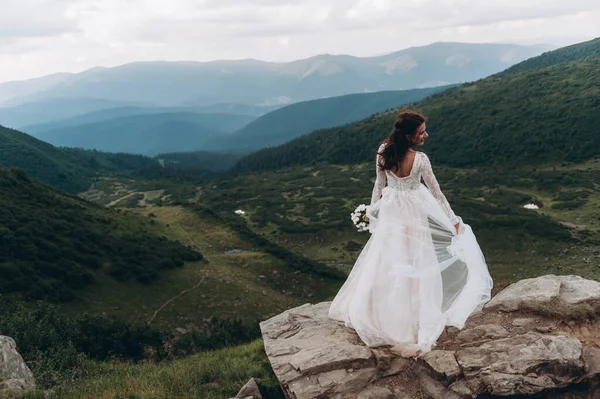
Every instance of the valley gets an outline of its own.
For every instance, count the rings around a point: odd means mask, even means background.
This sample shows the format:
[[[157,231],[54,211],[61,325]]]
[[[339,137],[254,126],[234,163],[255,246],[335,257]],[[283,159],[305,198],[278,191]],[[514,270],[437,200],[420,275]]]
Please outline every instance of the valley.
[[[408,106],[427,113],[430,137],[423,150],[431,157],[436,175],[455,212],[473,228],[494,279],[496,291],[516,281],[545,274],[576,275],[600,281],[600,142],[596,137],[600,119],[600,38],[499,68],[497,58],[514,47],[440,44],[368,60],[325,55],[295,63],[274,65],[259,79],[249,79],[245,68],[264,68],[263,63],[250,61],[213,64],[144,63],[97,70],[92,74],[109,79],[105,88],[84,72],[75,83],[70,75],[55,77],[37,93],[22,81],[24,97],[10,97],[23,112],[41,107],[34,118],[18,112],[11,114],[26,132],[0,127],[0,332],[16,338],[42,389],[54,388],[63,398],[94,397],[113,399],[157,397],[214,398],[229,397],[252,376],[258,378],[269,399],[282,397],[262,346],[257,323],[292,307],[330,300],[340,288],[370,235],[355,231],[349,215],[358,205],[370,201],[375,175],[374,150],[388,132],[396,112]],[[49,119],[44,105],[58,89],[66,96],[53,107],[75,101],[83,93],[105,96],[131,72],[143,82],[173,70],[178,74],[161,96],[146,84],[144,90],[123,89],[117,98],[80,103],[79,111],[56,113],[61,118]],[[395,67],[409,56],[419,61],[434,47],[435,65],[447,86],[398,90],[426,84],[432,75],[419,67],[400,73]],[[445,62],[458,47],[466,54],[483,51],[470,67],[456,72]],[[351,84],[340,90],[340,84],[360,75],[353,84],[399,89],[366,93]],[[234,74],[226,84],[237,84],[235,93],[218,83],[224,67]],[[293,96],[292,104],[264,105],[268,99]],[[521,61],[541,48],[518,47]],[[328,79],[321,71],[342,70]]]

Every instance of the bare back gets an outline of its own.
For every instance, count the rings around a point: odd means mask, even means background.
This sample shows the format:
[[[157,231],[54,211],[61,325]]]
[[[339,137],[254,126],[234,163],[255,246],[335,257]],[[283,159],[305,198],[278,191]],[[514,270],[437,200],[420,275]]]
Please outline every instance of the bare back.
[[[391,170],[396,176],[402,178],[410,176],[415,161],[416,153],[415,151],[409,151],[406,156],[402,161],[398,163],[395,168]]]

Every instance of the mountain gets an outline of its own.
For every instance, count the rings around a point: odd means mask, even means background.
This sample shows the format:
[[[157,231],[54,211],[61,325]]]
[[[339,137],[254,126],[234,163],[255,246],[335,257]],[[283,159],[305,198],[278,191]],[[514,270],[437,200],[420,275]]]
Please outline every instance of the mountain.
[[[33,177],[53,186],[69,192],[78,192],[86,190],[89,186],[94,172],[89,168],[81,164],[78,160],[59,149],[22,132],[0,126],[0,165],[21,168]]]
[[[25,126],[20,129],[35,136],[43,132],[104,121],[124,117],[139,115],[177,113],[186,113],[190,112],[206,114],[206,121],[204,124],[208,127],[212,127],[225,132],[232,132],[238,130],[255,119],[251,114],[251,108],[231,106],[224,104],[222,106],[200,107],[121,107],[104,109],[68,118],[41,124]],[[248,111],[247,113],[241,112],[226,112],[227,110],[234,111]],[[216,112],[220,110],[224,112]]]
[[[33,125],[55,121],[103,109],[134,105],[140,103],[130,102],[124,102],[107,99],[81,97],[79,98],[59,98],[50,98],[30,103],[9,107],[0,108],[0,124],[12,128],[24,130],[23,127],[29,125]]]
[[[434,95],[415,106],[429,116],[428,131],[430,135],[425,150],[438,162],[454,166],[499,165],[509,166],[564,162],[580,162],[600,155],[600,141],[597,137],[597,129],[600,123],[600,58],[567,62],[548,67],[497,77],[491,77]],[[264,149],[243,158],[234,166],[234,171],[242,173],[250,171],[271,170],[293,165],[306,165],[315,162],[348,163],[372,161],[374,151],[390,129],[397,110],[339,128],[320,130],[275,148]]]
[[[299,101],[356,93],[429,87],[475,80],[503,70],[509,66],[541,53],[549,47],[505,44],[435,43],[431,45],[411,48],[383,56],[362,58],[345,55],[322,55],[287,63],[277,63],[252,60],[200,62],[138,62],[111,68],[97,68],[69,76],[66,81],[60,81],[39,91],[11,98],[12,103],[30,103],[59,97],[68,98],[92,97],[122,102],[144,102],[162,106],[203,105],[226,103],[277,106]]]
[[[61,128],[38,133],[37,137],[54,145],[68,147],[78,147],[110,152],[123,152],[135,154],[156,154],[162,152],[171,152],[200,149],[211,139],[227,135],[217,128],[224,128],[230,130],[245,124],[249,117],[241,115],[211,114],[202,114],[186,112],[128,116],[92,123]]]
[[[511,74],[533,69],[547,67],[564,62],[585,59],[597,58],[600,57],[600,37],[592,40],[585,42],[565,47],[552,51],[547,52],[541,55],[517,64],[500,73],[499,76]]]
[[[257,119],[225,140],[219,140],[207,144],[207,148],[261,148],[281,144],[318,129],[339,126],[362,119],[374,114],[398,107],[405,104],[418,101],[430,95],[443,91],[451,86],[441,86],[435,88],[355,94],[296,103],[273,111]]]
[[[285,105],[284,104],[270,105],[253,105],[237,103],[220,103],[208,105],[194,105],[192,101],[190,104],[183,104],[187,107],[182,108],[187,110],[202,113],[220,113],[242,115],[247,115],[254,118],[264,115]]]
[[[201,254],[177,242],[168,240],[160,235],[151,224],[136,216],[118,213],[47,186],[32,179],[20,170],[0,167],[0,257],[0,294],[20,294],[29,299],[48,299],[59,303],[75,300],[75,292],[93,284],[103,275],[108,275],[119,281],[135,279],[143,283],[150,283],[158,279],[161,270],[183,267],[184,262],[202,259]]]
[[[58,84],[69,81],[72,76],[70,73],[57,73],[41,77],[18,81],[12,81],[0,83],[0,104],[10,104],[10,100],[22,96],[28,96],[49,89]]]

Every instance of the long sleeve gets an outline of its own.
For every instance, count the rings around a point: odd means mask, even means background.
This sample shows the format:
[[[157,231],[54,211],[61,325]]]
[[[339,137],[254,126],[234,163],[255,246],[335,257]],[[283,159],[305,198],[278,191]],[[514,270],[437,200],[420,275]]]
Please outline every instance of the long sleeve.
[[[372,193],[370,205],[375,204],[381,197],[383,188],[386,186],[387,180],[385,172],[379,167],[379,163],[381,159],[381,157],[379,154],[383,147],[383,144],[379,149],[376,158],[376,179]]]
[[[432,170],[431,164],[429,159],[424,153],[423,155],[422,175],[425,183],[448,217],[453,224],[459,223],[459,219],[454,213],[447,200],[445,196],[442,192],[435,176]]]

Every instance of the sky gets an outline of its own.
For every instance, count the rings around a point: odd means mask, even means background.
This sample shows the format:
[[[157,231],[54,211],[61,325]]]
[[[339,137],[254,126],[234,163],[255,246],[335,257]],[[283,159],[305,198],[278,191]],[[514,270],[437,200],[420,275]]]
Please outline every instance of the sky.
[[[289,0],[0,0],[0,82],[32,78],[58,72],[79,72],[95,66],[114,66],[136,61],[242,59],[251,58],[269,61],[290,61],[324,53],[373,56],[440,41],[567,45],[600,36],[600,0]]]

